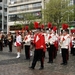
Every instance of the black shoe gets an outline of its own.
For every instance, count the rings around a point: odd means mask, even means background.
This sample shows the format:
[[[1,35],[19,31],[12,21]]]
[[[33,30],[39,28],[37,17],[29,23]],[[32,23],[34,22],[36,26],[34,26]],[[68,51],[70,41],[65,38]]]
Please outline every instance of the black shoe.
[[[44,68],[45,67],[41,67],[40,69],[39,67],[39,70],[43,70]]]
[[[64,65],[64,63],[61,63],[61,65]]]
[[[29,68],[34,70],[34,67],[30,66],[32,67],[29,67]]]
[[[50,63],[53,63],[53,61],[50,61]]]
[[[50,63],[50,61],[46,62],[49,63]]]
[[[30,60],[30,58],[26,58],[25,60]]]
[[[13,51],[8,51],[11,52]]]
[[[49,63],[53,63],[53,61],[48,61],[50,62],[46,62]]]
[[[61,65],[67,65],[67,63],[61,63]]]
[[[67,63],[64,63],[64,65],[67,65]]]
[[[75,54],[72,55],[75,56]]]

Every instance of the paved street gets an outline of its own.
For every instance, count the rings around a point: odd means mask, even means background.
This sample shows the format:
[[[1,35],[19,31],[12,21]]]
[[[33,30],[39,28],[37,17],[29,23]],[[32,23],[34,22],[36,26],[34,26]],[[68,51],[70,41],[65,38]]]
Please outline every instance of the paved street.
[[[8,52],[8,50],[9,52],[8,47],[4,47],[4,48],[3,52],[0,52],[0,75],[75,75],[75,56],[72,56],[70,53],[69,62],[68,60],[68,65],[64,66],[59,64],[63,61],[61,59],[61,55],[58,50],[58,55],[56,59],[55,59],[53,64],[49,64],[47,63],[48,59],[47,53],[46,52],[45,65],[45,69],[43,70],[39,70],[40,64],[38,61],[37,64],[35,68],[35,70],[32,70],[28,68],[31,63],[33,56],[30,61],[28,60],[24,60],[25,58],[24,54],[24,50],[22,50],[21,57],[22,58],[16,59],[16,49],[17,48],[13,47],[13,52],[12,53]]]

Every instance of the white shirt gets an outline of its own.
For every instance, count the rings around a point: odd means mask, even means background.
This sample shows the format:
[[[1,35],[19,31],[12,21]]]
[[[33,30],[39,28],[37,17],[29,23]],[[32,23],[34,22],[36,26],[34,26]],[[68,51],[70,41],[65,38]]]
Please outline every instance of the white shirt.
[[[45,41],[46,45],[48,42],[48,41],[50,34],[46,33],[44,33]]]
[[[21,35],[17,35],[19,36],[16,36],[16,41],[17,43],[21,43],[22,41],[22,39]]]
[[[55,34],[54,36],[53,32],[50,36],[52,37],[47,41],[51,44],[54,44],[55,41],[57,41],[57,38]]]
[[[25,45],[30,45],[31,39],[31,35],[27,35],[25,36],[23,41],[25,42]]]
[[[61,47],[61,48],[65,48],[68,49],[70,44],[70,40],[71,42],[69,35],[68,34],[65,36],[63,36],[64,40],[62,40]]]

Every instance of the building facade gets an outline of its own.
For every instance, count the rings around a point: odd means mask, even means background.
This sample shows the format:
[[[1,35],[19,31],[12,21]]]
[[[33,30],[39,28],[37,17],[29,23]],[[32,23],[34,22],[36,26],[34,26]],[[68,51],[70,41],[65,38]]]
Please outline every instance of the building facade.
[[[7,32],[7,0],[0,0],[0,31]]]
[[[47,0],[7,0],[8,9],[7,12],[8,13],[7,18],[7,26],[8,24],[7,28],[7,32],[12,31],[10,32],[14,32],[17,28],[15,25],[15,23],[18,24],[23,23],[21,22],[23,18],[23,17],[22,13],[26,13],[24,14],[30,13],[34,16],[35,16],[38,21],[39,21],[43,18],[45,17],[42,15],[42,9],[45,8],[45,2],[49,1]],[[75,4],[75,0],[71,0],[70,5]],[[26,22],[22,24],[24,24],[24,25],[28,23]],[[25,17],[25,21],[28,21],[26,19]]]
[[[46,0],[8,0],[7,5],[8,3],[8,12],[7,10],[8,14],[8,21],[7,19],[8,23],[7,32],[11,31],[12,32],[16,30],[15,28],[18,28],[14,26],[16,25],[13,23],[17,22],[15,23],[21,23],[21,20],[23,17],[22,13],[26,13],[24,14],[30,13],[35,17],[36,17],[38,21],[40,21],[42,17],[42,11],[41,13],[42,9],[43,7],[44,9],[44,1]],[[25,21],[25,23],[26,23],[26,22]]]

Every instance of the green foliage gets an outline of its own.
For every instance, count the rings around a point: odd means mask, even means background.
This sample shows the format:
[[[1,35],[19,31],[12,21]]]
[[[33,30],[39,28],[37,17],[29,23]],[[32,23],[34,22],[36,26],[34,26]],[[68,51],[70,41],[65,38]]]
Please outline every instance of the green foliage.
[[[33,29],[33,22],[34,22],[36,18],[30,13],[21,13],[20,15],[23,17],[20,19],[20,23],[16,24],[18,23],[14,22],[15,25],[21,27],[26,26],[24,25],[29,25],[29,29]]]
[[[21,13],[21,14],[23,18],[21,20],[23,24],[28,24],[34,20],[35,20],[35,17],[30,13]]]
[[[20,23],[16,23],[16,20],[14,23],[15,26],[21,27],[23,25]]]
[[[31,31],[34,27],[32,22],[30,22],[29,27],[29,28]]]
[[[70,5],[70,0],[49,0],[48,4],[47,2],[45,6],[46,7],[43,11],[44,17],[45,20],[44,20],[47,24],[47,22],[51,22],[57,25],[59,25],[64,22],[67,22],[71,20],[71,22],[74,18],[74,14],[73,16],[74,12],[73,13],[74,6],[72,5]]]

